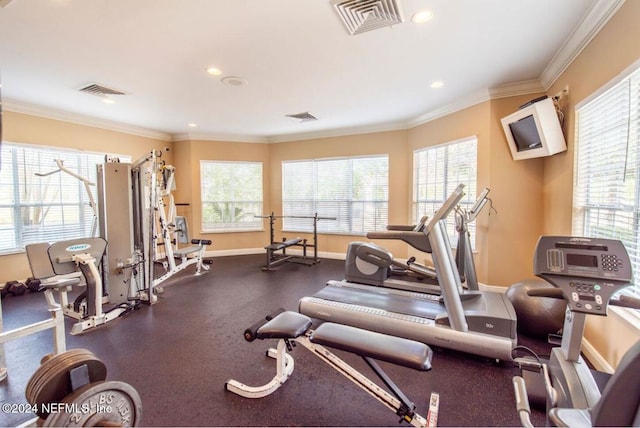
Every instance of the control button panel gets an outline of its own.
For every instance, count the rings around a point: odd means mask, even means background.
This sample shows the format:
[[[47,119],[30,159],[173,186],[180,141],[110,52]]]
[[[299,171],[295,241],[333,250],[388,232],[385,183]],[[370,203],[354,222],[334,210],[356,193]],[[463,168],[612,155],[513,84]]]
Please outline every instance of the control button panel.
[[[601,266],[603,270],[607,271],[616,272],[624,266],[623,261],[614,254],[601,254]]]

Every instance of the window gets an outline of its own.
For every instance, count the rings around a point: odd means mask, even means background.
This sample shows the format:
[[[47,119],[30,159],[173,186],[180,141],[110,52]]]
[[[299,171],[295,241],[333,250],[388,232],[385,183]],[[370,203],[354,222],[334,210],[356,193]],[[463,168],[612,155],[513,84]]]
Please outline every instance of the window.
[[[338,220],[324,220],[317,223],[318,232],[328,233],[365,234],[370,231],[382,230],[386,228],[388,216],[388,155],[322,159],[282,162],[283,192],[283,216],[305,216],[334,217]],[[283,222],[283,229],[290,231],[313,232],[313,223],[306,219],[284,217]]]
[[[202,212],[202,232],[230,232],[262,230],[262,219],[254,217],[263,215],[263,175],[261,162],[200,161],[200,168]]]
[[[91,236],[96,221],[89,203],[89,197],[81,180],[63,172],[54,172],[59,170],[55,160],[60,160],[65,168],[93,183],[96,183],[96,165],[104,161],[104,154],[95,154],[71,150],[59,149],[4,143],[1,148],[0,191],[0,253],[5,254],[23,250],[26,244],[41,242],[49,242]],[[96,196],[95,185],[90,187],[94,201]]]
[[[477,155],[477,137],[472,137],[414,151],[413,174],[413,218],[414,224],[425,215],[431,217],[435,213],[459,184],[465,184],[465,196],[460,203],[461,207],[471,208],[476,199]],[[445,220],[450,241],[454,247],[457,242],[457,235],[455,231],[455,221],[452,214]],[[469,228],[472,246],[475,247],[475,223],[470,223]]]
[[[623,79],[577,108],[577,140],[576,145],[573,208],[573,234],[579,236],[607,238],[621,240],[625,245],[634,266],[635,288],[637,292],[640,269],[640,102],[640,69]]]

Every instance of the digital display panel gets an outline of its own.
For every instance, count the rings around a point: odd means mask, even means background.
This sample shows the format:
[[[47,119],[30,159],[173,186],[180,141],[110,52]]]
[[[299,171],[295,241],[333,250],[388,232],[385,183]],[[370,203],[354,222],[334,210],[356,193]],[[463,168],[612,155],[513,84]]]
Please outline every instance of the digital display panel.
[[[588,255],[580,254],[575,254],[568,253],[566,256],[566,260],[568,265],[585,267],[595,267],[599,266],[597,265],[598,260],[597,256]]]

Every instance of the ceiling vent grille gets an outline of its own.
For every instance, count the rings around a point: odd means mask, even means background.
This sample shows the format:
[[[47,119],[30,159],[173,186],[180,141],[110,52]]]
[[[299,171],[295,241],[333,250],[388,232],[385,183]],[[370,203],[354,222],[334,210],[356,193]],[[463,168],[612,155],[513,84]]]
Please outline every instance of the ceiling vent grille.
[[[102,97],[110,95],[125,95],[124,92],[109,88],[99,84],[93,83],[82,88],[78,91]]]
[[[301,121],[299,122],[305,122],[319,120],[314,116],[312,115],[308,112],[304,112],[302,113],[284,115],[288,117]]]
[[[369,31],[394,25],[403,22],[402,12],[397,0],[329,0],[343,22],[350,35],[353,35]]]

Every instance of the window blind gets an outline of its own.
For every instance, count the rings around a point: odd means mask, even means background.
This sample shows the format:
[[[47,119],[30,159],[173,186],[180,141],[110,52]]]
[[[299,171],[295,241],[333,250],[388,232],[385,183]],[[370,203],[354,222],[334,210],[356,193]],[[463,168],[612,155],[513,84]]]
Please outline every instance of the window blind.
[[[460,183],[465,184],[465,196],[459,205],[465,208],[471,208],[476,199],[477,155],[477,137],[473,137],[425,148],[414,151],[413,162],[413,222],[415,223],[424,215],[431,217]],[[455,230],[455,219],[451,214],[445,221],[451,243],[455,246],[457,242],[457,234]],[[475,223],[471,223],[469,227],[472,244],[475,248]]]
[[[388,155],[375,156],[288,161],[282,162],[283,196],[282,202],[283,216],[283,229],[290,231],[313,232],[313,222],[308,219],[289,218],[285,216],[305,216],[334,217],[338,220],[326,220],[317,222],[318,232],[331,233],[364,234],[370,231],[385,230],[388,219]]]
[[[263,215],[263,179],[262,162],[211,161],[204,160],[200,162],[200,172],[202,219],[202,232],[224,232],[262,230],[262,219],[254,217]]]
[[[26,244],[41,242],[53,242],[90,236],[96,220],[89,203],[89,197],[82,182],[66,173],[58,171],[56,160],[62,161],[64,167],[94,183],[97,175],[97,164],[104,162],[104,154],[98,154],[68,150],[4,143],[1,148],[0,191],[0,253],[9,253],[23,250]],[[96,185],[90,187],[94,200],[96,200]]]
[[[583,106],[577,109],[577,137],[575,157],[575,168],[573,206],[573,234],[579,236],[618,239],[624,243],[634,266],[635,288],[638,288],[637,278],[640,273],[640,239],[639,226],[640,202],[640,70],[636,70],[617,84]]]

